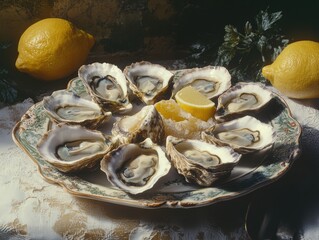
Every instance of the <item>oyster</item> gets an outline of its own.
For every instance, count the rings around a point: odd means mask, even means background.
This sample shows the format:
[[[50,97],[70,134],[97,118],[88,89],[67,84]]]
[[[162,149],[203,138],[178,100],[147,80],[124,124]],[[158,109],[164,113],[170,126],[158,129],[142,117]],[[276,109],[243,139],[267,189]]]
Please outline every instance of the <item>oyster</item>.
[[[201,138],[208,142],[215,143],[221,145],[227,145],[231,147],[236,151],[242,153],[247,153],[256,151],[264,149],[268,147],[272,146],[275,140],[275,133],[272,126],[269,124],[263,123],[257,119],[253,117],[249,116],[244,117],[221,123],[215,125],[211,128],[201,133]]]
[[[49,96],[43,98],[43,104],[44,108],[50,117],[54,122],[61,123],[78,124],[83,125],[90,128],[95,128],[102,123],[108,120],[112,116],[112,112],[104,112],[98,104],[89,100],[84,99],[71,92],[64,90],[60,90],[54,92]]]
[[[238,115],[242,115],[252,111],[256,112],[261,109],[274,98],[274,94],[270,91],[266,89],[264,85],[257,83],[239,83],[229,89],[221,95],[219,96],[217,109],[215,114],[215,118],[218,122]]]
[[[146,138],[150,138],[153,142],[160,143],[163,141],[165,134],[164,130],[163,121],[160,115],[156,109],[153,105],[149,105],[143,107],[140,111],[135,114],[131,116],[125,116],[116,121],[113,126],[112,131],[113,136],[116,136],[119,144],[124,144],[134,142],[140,142],[146,139]]]
[[[128,96],[127,82],[123,73],[117,66],[111,64],[105,63],[92,63],[94,64],[84,65],[79,68],[78,74],[83,82],[92,98],[104,108],[102,109],[121,112],[126,112],[132,109],[132,105],[129,101]]]
[[[180,174],[184,176],[187,182],[196,183],[201,186],[210,186],[217,180],[223,177],[227,177],[235,166],[239,161],[241,157],[241,154],[237,153],[229,147],[223,146],[219,146],[199,140],[182,139],[169,136],[168,135],[166,145],[167,153],[178,172]]]
[[[169,86],[170,80],[173,74],[164,67],[158,64],[153,64],[149,62],[143,61],[144,62],[139,62],[131,64],[131,65],[126,67],[123,71],[129,83],[129,86],[133,93],[139,97],[144,103],[148,104],[154,104],[165,92]]]
[[[176,73],[173,78],[174,83],[172,93],[173,98],[177,92],[181,89],[189,85],[195,88],[204,95],[208,98],[211,99],[215,98],[228,89],[231,85],[231,76],[226,68],[219,66],[208,66],[201,68],[195,68],[182,71]]]
[[[62,172],[71,172],[83,169],[84,168],[91,168],[109,151],[110,151],[113,145],[111,140],[103,135],[101,132],[94,130],[90,130],[80,125],[59,124],[45,134],[40,141],[37,147],[39,152],[45,160]]]
[[[108,180],[114,185],[131,194],[139,194],[152,189],[158,181],[158,180],[167,175],[171,167],[171,163],[166,157],[165,153],[159,145],[154,144],[149,137],[139,144],[134,144],[132,143],[123,145],[105,155],[101,162],[101,170],[106,173]]]

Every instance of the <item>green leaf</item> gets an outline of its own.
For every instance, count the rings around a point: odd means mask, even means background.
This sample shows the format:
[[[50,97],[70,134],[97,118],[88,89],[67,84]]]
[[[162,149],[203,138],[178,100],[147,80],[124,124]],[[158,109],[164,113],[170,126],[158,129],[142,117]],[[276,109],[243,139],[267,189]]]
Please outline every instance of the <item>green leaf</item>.
[[[217,65],[221,65],[227,67],[230,71],[233,77],[233,81],[265,81],[261,74],[261,68],[266,64],[272,62],[289,42],[281,32],[281,30],[278,26],[278,22],[283,16],[281,12],[269,13],[267,8],[265,11],[261,11],[257,14],[255,27],[248,20],[243,28],[243,33],[239,32],[235,26],[230,25],[226,25],[225,28],[224,42],[219,46],[215,63]]]
[[[16,102],[16,101],[18,97],[18,91],[9,84],[8,83],[5,79],[0,79],[0,102],[5,103],[12,103]]]
[[[3,42],[4,43],[0,43],[0,49],[3,50],[9,48],[11,45],[11,43]]]
[[[252,32],[252,25],[248,20],[245,25],[245,35],[250,35]]]
[[[274,24],[281,19],[282,15],[282,12],[280,11],[272,13],[269,14],[266,9],[266,11],[262,11],[257,15],[256,20],[257,26],[260,31],[266,31],[274,27]]]
[[[9,75],[9,71],[3,66],[0,66],[0,103],[10,104],[15,103],[18,99],[18,92],[16,88],[6,80]],[[11,43],[5,42],[1,42],[0,45],[0,53],[5,50],[11,46]]]

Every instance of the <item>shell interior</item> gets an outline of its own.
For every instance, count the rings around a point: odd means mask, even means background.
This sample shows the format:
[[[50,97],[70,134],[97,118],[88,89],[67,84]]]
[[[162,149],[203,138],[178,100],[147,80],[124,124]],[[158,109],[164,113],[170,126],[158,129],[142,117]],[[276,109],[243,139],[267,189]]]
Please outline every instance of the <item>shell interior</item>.
[[[103,106],[103,108],[110,109],[114,111],[127,111],[131,109],[132,105],[128,99],[128,92],[126,80],[124,75],[122,71],[116,66],[112,64],[104,63],[92,63],[94,64],[85,65],[81,66],[78,72],[79,76],[88,90],[90,94],[97,102]]]
[[[131,65],[126,67],[123,71],[129,83],[129,86],[134,93],[144,102],[147,104],[154,104],[159,96],[163,94],[167,89],[169,85],[170,80],[173,74],[164,67],[158,64],[153,64],[145,61],[143,62],[134,63]]]
[[[121,118],[116,122],[114,124],[112,130],[113,135],[116,137],[120,144],[123,144],[133,142],[140,142],[146,139],[146,138],[150,138],[153,142],[160,143],[163,141],[165,133],[162,118],[153,105],[148,105],[143,107],[140,111],[133,115],[129,116],[125,116]]]
[[[275,140],[275,133],[271,125],[262,122],[253,117],[249,116],[244,117],[240,118],[230,121],[217,124],[210,129],[202,133],[202,138],[208,141],[216,142],[221,144],[228,145],[238,151],[243,153],[247,152],[260,150],[265,148],[273,144]]]
[[[111,149],[111,143],[108,138],[107,140],[101,132],[87,129],[79,125],[59,124],[47,133],[43,137],[38,145],[38,149],[43,158],[60,170],[64,172],[69,172],[79,170],[83,168],[93,166],[96,162],[99,159]]]
[[[124,101],[122,100],[124,97],[124,93],[120,86],[116,80],[116,78],[110,75],[106,75],[106,76],[99,77],[101,76],[96,76],[92,77],[92,81],[90,83],[91,88],[93,89],[96,94],[104,98],[105,99],[112,101]]]
[[[64,123],[62,122],[77,124],[90,125],[90,127],[94,127],[110,118],[112,114],[111,112],[103,112],[98,104],[89,100],[84,99],[71,92],[63,90],[53,92],[49,97],[44,97],[43,102],[44,108],[51,118],[55,121],[59,123]]]
[[[170,136],[167,139],[167,143],[166,148],[171,160],[179,173],[185,177],[186,181],[191,182],[195,182],[200,185],[205,186],[209,186],[219,178],[229,174],[237,163],[239,162],[241,155],[232,150],[230,147],[220,146],[199,140],[181,139]]]
[[[139,194],[152,189],[158,180],[168,174],[171,167],[170,163],[161,147],[153,143],[149,137],[146,140],[138,144],[134,144],[132,143],[123,145],[109,153],[105,156],[101,162],[101,170],[105,172],[110,182],[114,185],[131,194]]]
[[[250,111],[256,111],[262,108],[274,98],[274,96],[272,92],[266,89],[263,85],[256,83],[239,83],[228,90],[218,97],[218,104],[215,116],[216,120],[220,120],[232,115],[236,115]]]
[[[211,99],[216,97],[228,89],[231,85],[231,76],[226,68],[219,66],[206,66],[208,67],[190,69],[180,73],[177,73],[174,78],[174,82],[172,94],[172,97],[181,89],[189,85],[190,85],[196,89],[208,98]]]

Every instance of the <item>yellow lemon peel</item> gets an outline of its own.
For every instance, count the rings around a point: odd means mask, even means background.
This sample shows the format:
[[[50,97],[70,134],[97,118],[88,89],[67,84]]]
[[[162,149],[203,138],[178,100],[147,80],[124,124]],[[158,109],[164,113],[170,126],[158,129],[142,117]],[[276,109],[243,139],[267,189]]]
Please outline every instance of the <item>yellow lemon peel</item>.
[[[64,78],[76,71],[85,61],[91,48],[94,44],[94,40],[93,36],[77,28],[70,22],[66,20],[58,18],[48,18],[39,21],[27,28],[20,38],[18,45],[18,56],[15,65],[19,71],[27,73],[36,78],[49,81]]]
[[[264,77],[270,81],[273,86],[286,96],[293,98],[301,99],[318,98],[319,96],[319,44],[318,42],[303,40],[305,41],[299,41],[289,44],[278,56],[273,63],[262,68],[262,73]]]

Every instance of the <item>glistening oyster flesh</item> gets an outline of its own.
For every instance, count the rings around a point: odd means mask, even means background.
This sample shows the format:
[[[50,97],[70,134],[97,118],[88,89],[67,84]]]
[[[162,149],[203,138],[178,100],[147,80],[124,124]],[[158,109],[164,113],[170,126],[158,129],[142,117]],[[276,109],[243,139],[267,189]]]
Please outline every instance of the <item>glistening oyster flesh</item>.
[[[95,128],[99,125],[106,121],[112,116],[112,112],[104,112],[98,104],[92,101],[82,98],[81,98],[74,93],[69,91],[63,90],[58,90],[60,91],[55,91],[49,96],[43,98],[43,104],[44,108],[50,117],[54,122],[61,123],[78,124],[83,125],[89,128]]]
[[[231,85],[231,76],[227,69],[223,67],[219,66],[205,66],[207,67],[189,69],[176,72],[173,77],[173,81],[174,83],[172,93],[173,98],[177,92],[183,88],[190,85],[196,89],[208,98],[211,99],[215,98],[228,89]]]
[[[178,172],[180,174],[184,176],[187,182],[196,183],[201,186],[210,186],[217,180],[230,174],[232,170],[239,161],[241,157],[241,154],[235,152],[229,147],[219,146],[199,140],[181,139],[170,136],[168,135],[166,145],[167,153]]]
[[[201,133],[201,137],[203,140],[221,145],[231,146],[235,151],[242,153],[247,153],[256,151],[264,149],[271,146],[275,141],[275,133],[272,126],[269,124],[264,123],[253,117],[249,116],[247,116],[236,119],[227,122],[223,122],[215,125],[211,128]]]
[[[165,92],[168,89],[171,78],[173,74],[164,67],[158,64],[153,64],[149,62],[144,61],[140,62],[134,63],[129,66],[125,67],[123,72],[128,80],[130,89],[132,90],[134,94],[138,96],[144,103],[149,104],[154,104]]]
[[[129,101],[128,96],[127,82],[123,73],[118,67],[112,64],[104,63],[92,63],[94,64],[85,65],[81,66],[78,72],[79,76],[83,82],[92,98],[98,103],[106,110],[110,110],[116,112],[124,112],[128,111],[132,109],[132,105]]]
[[[84,168],[90,168],[96,165],[99,160],[113,147],[112,141],[107,137],[104,136],[101,132],[94,130],[90,130],[80,125],[59,124],[44,135],[37,146],[39,152],[45,160],[62,172],[71,172],[83,169]]]
[[[116,149],[105,155],[101,162],[101,170],[106,173],[108,180],[114,185],[131,194],[140,194],[150,190],[154,187],[158,180],[167,175],[171,167],[171,163],[166,157],[165,153],[161,147],[153,143],[149,137],[139,144],[128,144],[122,145]]]
[[[258,83],[238,83],[219,96],[218,100],[218,104],[215,116],[216,121],[221,121],[232,117],[245,114],[249,112],[257,112],[260,110],[274,98],[274,94],[269,90],[266,89],[266,86]]]
[[[165,135],[163,121],[160,115],[156,109],[153,105],[148,105],[143,107],[140,111],[133,115],[129,116],[125,116],[116,121],[113,126],[112,131],[113,136],[117,139],[119,144],[124,144],[129,143],[140,142],[146,139],[146,138],[150,138],[153,142],[160,144],[163,140]]]

